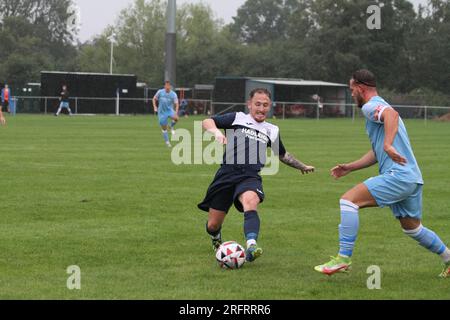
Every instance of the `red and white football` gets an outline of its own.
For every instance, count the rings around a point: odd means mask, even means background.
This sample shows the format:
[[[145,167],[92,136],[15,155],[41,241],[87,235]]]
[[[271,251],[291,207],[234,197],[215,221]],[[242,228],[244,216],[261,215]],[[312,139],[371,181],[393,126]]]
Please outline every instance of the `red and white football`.
[[[228,269],[237,269],[241,268],[244,264],[246,260],[245,253],[245,249],[241,245],[234,241],[230,241],[222,244],[219,248],[216,253],[216,258],[221,268]]]

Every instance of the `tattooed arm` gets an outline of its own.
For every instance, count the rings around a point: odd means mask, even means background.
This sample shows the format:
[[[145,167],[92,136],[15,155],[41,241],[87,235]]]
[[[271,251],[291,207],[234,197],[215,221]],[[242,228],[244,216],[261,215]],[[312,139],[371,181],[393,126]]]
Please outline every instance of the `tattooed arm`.
[[[313,166],[309,166],[296,159],[295,157],[287,152],[283,155],[280,155],[280,161],[285,164],[293,168],[300,170],[303,174],[307,174],[312,173],[316,170]]]
[[[303,173],[301,174],[306,174],[313,173],[316,169],[312,166],[307,165],[298,160],[292,155],[287,152],[282,141],[280,136],[279,135],[275,142],[272,146],[272,148],[279,157],[280,161],[286,165],[301,171]]]

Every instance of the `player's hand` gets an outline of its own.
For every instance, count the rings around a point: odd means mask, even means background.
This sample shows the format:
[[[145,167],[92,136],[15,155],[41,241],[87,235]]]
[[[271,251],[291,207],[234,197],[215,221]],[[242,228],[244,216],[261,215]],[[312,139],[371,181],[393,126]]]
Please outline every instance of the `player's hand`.
[[[332,169],[331,170],[331,174],[335,179],[339,179],[347,175],[352,171],[348,165],[344,164],[339,164],[341,165],[338,165]]]
[[[303,175],[305,174],[314,173],[315,171],[315,167],[306,165],[299,170],[301,171]]]
[[[220,131],[216,131],[215,134],[215,139],[218,143],[222,145],[226,145],[227,143],[227,139],[225,135]]]
[[[387,146],[389,147],[385,147],[385,151],[392,160],[397,163],[403,166],[407,163],[407,159],[400,155],[397,151],[393,146]]]
[[[0,124],[2,125],[6,125],[6,120],[2,115],[0,118]]]

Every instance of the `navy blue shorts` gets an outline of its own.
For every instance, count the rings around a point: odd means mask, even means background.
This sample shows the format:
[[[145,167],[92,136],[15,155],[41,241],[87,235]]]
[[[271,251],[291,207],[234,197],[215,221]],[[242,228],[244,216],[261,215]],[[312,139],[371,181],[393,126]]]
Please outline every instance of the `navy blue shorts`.
[[[244,212],[243,206],[239,199],[242,194],[248,191],[254,191],[259,197],[261,204],[264,200],[265,196],[262,184],[262,179],[257,171],[253,170],[249,170],[244,167],[236,165],[231,166],[222,166],[217,173],[212,183],[208,189],[205,199],[197,206],[200,210],[208,212],[212,209],[228,213],[233,203],[239,212]]]

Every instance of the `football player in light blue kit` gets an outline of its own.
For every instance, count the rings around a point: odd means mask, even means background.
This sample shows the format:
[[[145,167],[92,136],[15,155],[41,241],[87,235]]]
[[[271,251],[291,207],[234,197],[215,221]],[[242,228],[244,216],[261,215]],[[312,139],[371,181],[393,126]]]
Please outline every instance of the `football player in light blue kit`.
[[[172,89],[170,81],[166,81],[163,89],[159,90],[156,94],[153,99],[153,105],[155,113],[157,113],[159,118],[159,123],[162,129],[163,135],[166,145],[170,148],[171,146],[168,133],[169,125],[169,118],[171,121],[170,128],[172,135],[175,135],[175,131],[174,127],[179,120],[178,114],[179,108],[179,101],[176,93]]]
[[[337,179],[345,176],[354,171],[370,167],[378,163],[380,175],[370,179],[348,191],[341,199],[340,203],[341,211],[341,222],[339,229],[340,250],[338,256],[332,259],[328,263],[315,267],[316,271],[329,275],[339,272],[347,271],[351,264],[351,259],[358,233],[359,225],[359,209],[371,207],[390,207],[394,215],[400,222],[405,234],[409,236],[431,252],[441,256],[445,266],[439,277],[450,278],[450,250],[435,233],[422,225],[422,202],[423,182],[422,175],[412,149],[405,125],[397,112],[384,100],[377,93],[375,76],[369,70],[360,70],[355,72],[350,82],[350,88],[354,99],[362,111],[366,119],[366,128],[373,148],[359,160],[348,164],[339,165],[331,170],[331,175]]]

